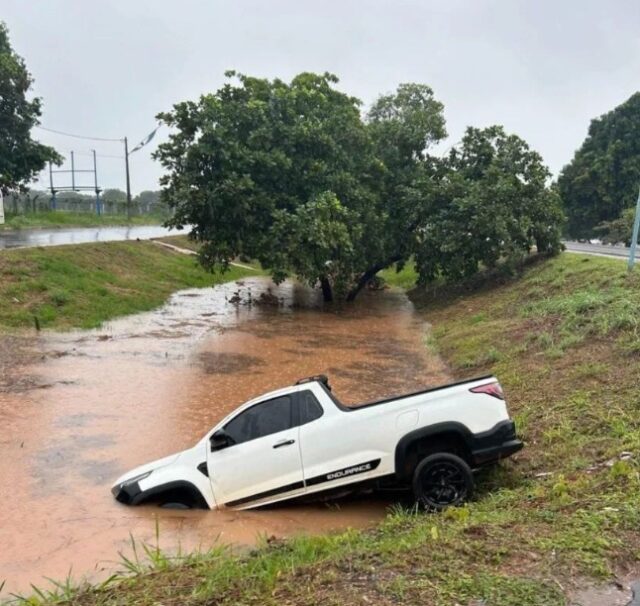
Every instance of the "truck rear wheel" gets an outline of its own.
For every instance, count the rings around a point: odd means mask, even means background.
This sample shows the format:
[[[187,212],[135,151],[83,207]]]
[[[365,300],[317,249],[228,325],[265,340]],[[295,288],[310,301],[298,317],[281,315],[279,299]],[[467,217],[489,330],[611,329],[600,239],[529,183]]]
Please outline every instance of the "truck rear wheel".
[[[455,506],[460,504],[470,497],[473,491],[474,483],[472,472],[469,466],[461,457],[448,453],[442,452],[429,455],[418,464],[413,474],[413,492],[418,503],[427,510],[438,511],[450,506]]]

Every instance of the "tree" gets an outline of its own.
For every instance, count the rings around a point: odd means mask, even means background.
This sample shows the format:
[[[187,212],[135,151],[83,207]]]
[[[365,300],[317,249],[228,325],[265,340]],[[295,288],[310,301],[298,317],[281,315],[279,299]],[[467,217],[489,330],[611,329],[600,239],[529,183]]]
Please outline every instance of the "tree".
[[[446,137],[445,119],[443,113],[444,105],[435,99],[431,88],[422,84],[409,83],[400,85],[395,93],[379,97],[371,108],[367,116],[368,129],[374,143],[375,154],[383,168],[380,178],[375,185],[380,197],[380,208],[366,231],[367,240],[377,244],[377,250],[366,250],[367,258],[373,260],[349,294],[348,298],[353,299],[359,290],[381,270],[394,264],[400,269],[415,251],[416,231],[420,223],[424,203],[428,198],[437,161],[427,153],[431,147]]]
[[[174,227],[192,226],[192,237],[202,243],[200,258],[205,267],[225,269],[236,255],[258,259],[277,283],[292,272],[308,283],[321,286],[325,301],[337,297],[352,300],[379,271],[394,264],[400,268],[414,255],[422,282],[440,277],[463,277],[504,260],[513,265],[535,244],[542,253],[559,249],[559,229],[562,219],[557,195],[545,187],[549,174],[538,154],[530,150],[524,141],[497,128],[468,130],[462,145],[443,160],[430,155],[430,148],[446,136],[443,108],[427,85],[402,83],[395,93],[381,96],[363,118],[358,100],[335,89],[336,77],[330,74],[299,74],[289,83],[228,73],[237,80],[194,102],[183,102],[159,116],[174,132],[155,154],[168,172],[161,178],[163,199],[175,212],[167,224]]]
[[[540,156],[516,135],[507,135],[501,125],[483,129],[468,128],[460,146],[453,148],[449,156],[434,173],[429,195],[421,207],[422,219],[416,232],[415,259],[420,282],[425,283],[440,278],[455,280],[466,278],[476,273],[480,267],[491,268],[500,264],[507,269],[519,264],[535,244],[539,253],[557,253],[560,247],[560,230],[563,218],[557,194],[548,188],[546,183],[550,175]]]
[[[631,207],[623,210],[620,216],[610,221],[606,221],[599,224],[594,230],[601,237],[603,242],[609,244],[614,244],[622,242],[629,247],[632,240],[633,227],[635,216],[635,208]]]
[[[620,216],[624,209],[634,206],[640,182],[640,92],[631,96],[626,102],[591,122],[587,137],[575,154],[573,160],[563,170],[558,179],[558,185],[568,219],[567,230],[572,237],[587,238],[593,235],[598,224],[614,220]]]
[[[103,191],[102,195],[102,199],[105,204],[126,204],[127,200],[127,197],[125,192],[117,188],[108,188]]]
[[[359,112],[360,101],[335,89],[336,76],[301,73],[289,83],[228,73],[238,80],[195,102],[180,103],[159,118],[175,129],[168,142],[159,147],[156,156],[169,172],[162,178],[164,200],[175,210],[170,226],[193,225],[193,237],[202,243],[201,260],[208,268],[226,267],[232,258],[241,255],[258,259],[278,282],[292,271],[310,283],[320,283],[327,301],[336,296],[352,299],[379,270],[412,254],[405,242],[412,213],[399,211],[400,197],[409,195],[401,189],[411,181],[412,167],[405,167],[407,174],[402,177],[396,167],[408,162],[415,168],[421,161],[424,148],[445,134],[441,103],[434,102],[430,88],[410,85],[399,89],[397,96],[382,97],[365,122]],[[389,166],[375,152],[382,150],[389,155]],[[396,138],[385,147],[385,137],[392,134]]]
[[[133,202],[138,205],[149,206],[149,207],[158,205],[160,202],[160,191],[144,190],[134,197]],[[126,193],[125,198],[126,200]]]
[[[149,212],[166,217],[170,215],[169,209],[166,204],[161,200],[161,191],[148,190],[144,190],[134,197],[132,201],[135,209],[140,213],[147,213]]]
[[[27,100],[27,94],[33,82],[32,78],[27,70],[23,59],[16,54],[11,47],[6,26],[0,21],[0,187],[4,193],[14,190],[24,190],[26,186],[45,166],[48,161],[60,163],[62,159],[53,148],[41,144],[31,139],[31,129],[38,124],[41,113],[41,99],[37,97],[30,101]]]

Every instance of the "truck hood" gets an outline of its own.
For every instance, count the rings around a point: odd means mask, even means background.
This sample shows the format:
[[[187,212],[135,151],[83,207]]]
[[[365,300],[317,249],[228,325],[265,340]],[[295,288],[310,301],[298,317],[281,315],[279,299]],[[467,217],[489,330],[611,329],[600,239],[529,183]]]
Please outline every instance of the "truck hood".
[[[146,474],[155,470],[169,465],[177,461],[184,451],[176,453],[137,467],[122,475],[114,482],[113,487],[117,486],[141,475]]]

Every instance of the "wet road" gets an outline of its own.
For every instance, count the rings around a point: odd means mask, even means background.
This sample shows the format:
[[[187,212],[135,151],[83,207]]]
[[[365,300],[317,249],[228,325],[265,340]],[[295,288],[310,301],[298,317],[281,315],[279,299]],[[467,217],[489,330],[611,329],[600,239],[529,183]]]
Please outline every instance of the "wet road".
[[[0,249],[43,246],[51,246],[67,244],[79,244],[83,243],[145,239],[181,234],[186,232],[155,225],[155,226],[105,227],[81,228],[29,229],[10,231],[0,231]]]
[[[628,259],[630,249],[621,245],[616,245],[592,244],[587,242],[565,241],[564,243],[567,250],[569,252],[588,254],[611,257]]]
[[[220,541],[244,546],[254,543],[258,534],[279,536],[372,524],[383,517],[389,503],[379,496],[345,499],[329,507],[325,504],[290,505],[255,511],[171,511],[150,506],[130,508],[114,502],[108,487],[119,474],[135,466],[193,445],[211,426],[240,403],[262,392],[292,383],[297,378],[322,372],[329,375],[339,398],[355,403],[447,381],[446,368],[424,348],[426,325],[403,294],[393,291],[364,293],[360,302],[340,313],[323,310],[315,292],[287,282],[274,288],[266,278],[253,278],[241,282],[176,293],[162,309],[115,321],[98,330],[57,334],[48,333],[4,343],[5,360],[0,390],[0,487],[3,513],[0,524],[0,579],[8,579],[3,593],[27,590],[30,582],[43,584],[43,577],[64,578],[71,569],[74,577],[100,578],[115,568],[119,550],[130,554],[129,532],[139,541],[154,542],[156,517],[159,521],[161,547],[168,550],[206,548]],[[0,337],[0,359],[4,346]]]

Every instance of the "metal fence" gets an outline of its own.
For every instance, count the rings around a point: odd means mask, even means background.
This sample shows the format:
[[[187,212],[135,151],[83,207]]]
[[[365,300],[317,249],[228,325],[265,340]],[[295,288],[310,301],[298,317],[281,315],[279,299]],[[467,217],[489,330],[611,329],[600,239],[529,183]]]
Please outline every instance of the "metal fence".
[[[9,194],[4,201],[4,206],[6,214],[18,215],[31,214],[52,211],[51,196],[46,194]],[[85,196],[68,197],[63,194],[58,194],[55,203],[55,211],[98,214],[95,197]],[[169,216],[170,212],[167,206],[158,201],[152,202],[134,198],[131,203],[130,212],[132,216],[150,215],[161,216]],[[127,215],[127,200],[105,200],[100,198],[100,214],[111,215]]]

